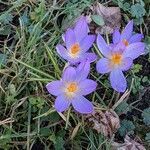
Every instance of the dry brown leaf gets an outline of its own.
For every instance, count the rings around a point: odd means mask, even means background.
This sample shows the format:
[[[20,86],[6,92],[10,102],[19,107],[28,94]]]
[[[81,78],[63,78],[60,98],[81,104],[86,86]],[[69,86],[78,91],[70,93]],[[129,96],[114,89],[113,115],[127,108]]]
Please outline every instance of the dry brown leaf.
[[[7,118],[7,119],[0,121],[0,125],[2,125],[14,122],[14,120],[10,118]]]
[[[146,150],[144,147],[144,146],[132,139],[127,135],[126,136],[124,140],[125,142],[124,143],[120,143],[114,142],[112,144],[112,150]]]
[[[100,112],[96,112],[93,114],[88,116],[89,123],[90,122],[94,123],[93,124],[93,129],[94,129],[99,133],[105,134],[103,135],[109,137],[110,137],[114,134],[112,133],[115,133],[120,126],[120,121],[118,115],[112,110],[108,110],[103,112],[102,111]]]
[[[116,27],[119,28],[120,26],[121,19],[121,15],[120,8],[118,7],[106,7],[101,4],[98,2],[96,2],[91,8],[91,9],[93,13],[91,14],[99,15],[104,19],[105,25],[101,27],[97,27],[96,32],[97,33],[105,34],[108,33],[108,34],[113,32],[113,31]]]

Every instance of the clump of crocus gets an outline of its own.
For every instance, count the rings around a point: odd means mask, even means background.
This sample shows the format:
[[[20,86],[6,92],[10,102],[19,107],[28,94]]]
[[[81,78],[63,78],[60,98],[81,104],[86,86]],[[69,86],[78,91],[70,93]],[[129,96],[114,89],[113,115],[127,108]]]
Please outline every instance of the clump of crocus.
[[[90,70],[90,63],[87,61],[79,64],[79,65],[77,68],[71,67],[70,66],[64,70],[64,72],[62,76],[62,79],[57,81],[53,81],[47,84],[46,87],[49,93],[53,95],[57,96],[54,107],[58,112],[62,112],[65,111],[72,103],[72,105],[77,112],[85,114],[88,113],[92,113],[93,111],[93,106],[91,102],[87,100],[84,96],[91,93],[91,92],[95,91],[97,84],[95,81],[88,79],[87,78],[88,75]]]
[[[122,32],[121,34],[119,31],[119,29],[115,29],[113,33],[113,44],[119,44],[117,43],[122,42],[125,47],[129,45],[130,44],[137,42],[141,42],[142,38],[144,37],[143,34],[138,34],[140,33],[133,34],[133,20],[131,20],[126,26]]]
[[[65,43],[65,48],[63,45],[59,44],[56,46],[57,51],[59,55],[70,63],[73,64],[81,62],[87,59],[92,62],[96,60],[96,58],[97,58],[95,54],[90,52],[87,52],[92,45],[95,40],[95,35],[90,35],[88,34],[89,30],[88,25],[84,16],[82,16],[77,22],[74,28],[71,28],[67,29],[66,33],[62,35],[63,40]]]
[[[112,88],[119,92],[123,92],[126,90],[127,86],[127,82],[125,77],[123,73],[123,71],[126,71],[131,68],[134,59],[135,59],[144,53],[145,46],[144,43],[140,42],[138,42],[132,43],[125,47],[122,45],[125,43],[121,42],[113,45],[107,45],[107,44],[101,35],[98,35],[97,40],[97,45],[101,53],[103,54],[104,58],[102,58],[97,62],[97,66],[96,67],[98,72],[102,74],[109,73],[110,73],[110,75],[109,77]]]

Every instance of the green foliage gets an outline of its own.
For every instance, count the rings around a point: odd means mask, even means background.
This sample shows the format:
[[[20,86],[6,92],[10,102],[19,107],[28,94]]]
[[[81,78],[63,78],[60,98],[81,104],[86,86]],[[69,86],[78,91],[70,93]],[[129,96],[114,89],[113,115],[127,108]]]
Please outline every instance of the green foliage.
[[[8,57],[4,54],[0,54],[0,69],[2,66],[3,65],[6,63],[6,58]]]
[[[42,109],[44,104],[44,99],[40,97],[31,97],[30,96],[29,101],[31,104],[32,105],[35,107]]]
[[[144,111],[142,113],[143,121],[146,125],[150,125],[150,107],[146,109],[144,109]]]
[[[92,19],[97,25],[102,26],[105,24],[104,21],[103,17],[102,17],[99,15],[92,15],[91,17]]]
[[[143,90],[145,88],[143,87],[150,84],[149,78],[148,80],[148,76],[139,76],[141,77],[134,75],[134,81],[132,89],[132,91],[134,94],[138,92]]]
[[[122,119],[120,126],[121,124],[121,126],[118,131],[120,132],[118,133],[122,136],[124,136],[128,133],[133,133],[133,131],[135,128],[135,127],[132,121],[131,121],[124,119],[123,121]]]
[[[125,102],[120,103],[116,109],[115,110],[118,115],[125,114],[129,111],[130,111],[130,107],[128,103],[124,101]]]
[[[134,1],[134,4],[132,1],[120,0],[113,0],[118,6],[126,12],[130,14],[134,19],[134,22],[138,25],[143,23],[144,22],[143,17],[146,15],[145,4],[143,0],[140,0]]]
[[[137,3],[137,4],[131,6],[131,13],[133,17],[140,18],[144,16],[146,12],[144,6],[140,5],[142,4]]]
[[[149,143],[150,143],[150,132],[146,134],[145,140]]]
[[[132,69],[132,71],[134,74],[137,73],[142,70],[142,65],[138,64],[135,64]]]

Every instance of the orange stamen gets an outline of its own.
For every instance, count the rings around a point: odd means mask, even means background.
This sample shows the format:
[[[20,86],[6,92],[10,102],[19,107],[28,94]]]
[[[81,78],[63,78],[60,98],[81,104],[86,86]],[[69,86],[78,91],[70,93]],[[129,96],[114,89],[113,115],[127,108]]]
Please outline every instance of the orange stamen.
[[[78,43],[77,43],[71,46],[71,54],[75,55],[76,54],[80,51],[80,47]]]
[[[111,60],[112,64],[116,65],[121,64],[122,59],[122,55],[118,53],[116,53],[112,55]]]
[[[123,42],[125,46],[128,46],[129,44],[129,42],[125,39],[123,39]]]
[[[68,87],[67,88],[67,89],[69,93],[72,92],[73,93],[77,91],[77,84],[75,83],[70,83]]]

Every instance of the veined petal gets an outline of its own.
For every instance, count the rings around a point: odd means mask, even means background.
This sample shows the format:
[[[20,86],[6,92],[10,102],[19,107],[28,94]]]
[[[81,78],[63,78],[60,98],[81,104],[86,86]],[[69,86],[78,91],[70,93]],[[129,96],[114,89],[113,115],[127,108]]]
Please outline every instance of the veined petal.
[[[60,44],[59,43],[56,47],[57,53],[63,58],[67,60],[68,58],[68,51],[64,48],[65,47]]]
[[[76,71],[74,67],[69,67],[71,66],[68,67],[64,70],[62,78],[63,80],[64,81],[69,82],[67,81],[72,81],[76,79]]]
[[[126,47],[123,42],[120,42],[114,46],[112,50],[112,52],[117,52],[122,53],[125,49]]]
[[[141,41],[144,37],[144,35],[142,34],[135,34],[129,39],[129,43],[140,42],[141,42]]]
[[[102,58],[97,62],[96,67],[97,72],[102,74],[109,73],[111,70],[110,62],[109,59],[105,58]]]
[[[135,43],[129,44],[129,47],[128,45],[123,53],[124,58],[125,57],[129,57],[133,59],[135,59],[141,55],[144,54],[145,44],[141,42],[139,42]]]
[[[62,93],[61,89],[63,85],[61,81],[57,80],[59,81],[53,81],[47,84],[46,87],[49,93],[56,96],[60,95]]]
[[[86,79],[90,71],[90,62],[87,60],[83,61],[78,65],[78,66],[76,70],[77,78],[78,81]]]
[[[127,87],[127,83],[122,71],[118,68],[119,69],[115,69],[111,71],[110,76],[110,82],[113,89],[119,92],[124,92],[125,91]]]
[[[83,55],[81,59],[81,61],[83,61],[88,60],[90,63],[95,61],[97,58],[96,54],[94,53],[86,52],[88,53],[83,54]]]
[[[55,109],[59,112],[63,112],[64,111],[70,106],[71,102],[72,101],[67,100],[64,95],[61,95],[57,97],[55,101],[55,106],[54,104]]]
[[[77,41],[80,42],[87,36],[89,30],[88,25],[86,19],[86,17],[82,16],[77,22],[75,27],[74,30]]]
[[[65,34],[65,40],[66,46],[68,50],[70,49],[72,45],[76,43],[76,39],[75,34],[73,29],[69,28],[69,30],[68,28]]]
[[[105,57],[109,57],[111,51],[110,51],[109,47],[103,38],[100,34],[98,34],[97,39],[96,43],[97,41],[97,45],[100,51]]]
[[[83,53],[87,51],[87,49],[88,51],[90,47],[91,47],[95,40],[96,36],[94,35],[87,35],[80,43],[81,49],[81,53]]]
[[[120,68],[122,71],[126,71],[130,69],[131,68],[133,63],[133,59],[129,57],[125,57],[127,58],[123,58],[122,63],[120,67]]]
[[[126,39],[124,40],[129,40],[132,35],[133,29],[133,20],[131,20],[126,26],[122,32],[121,36],[121,40]]]
[[[86,98],[82,96],[79,96],[77,97],[72,100],[72,104],[75,110],[80,113],[84,114],[88,114],[93,112],[93,106],[91,102],[86,99]]]
[[[96,90],[97,84],[95,81],[88,79],[86,79],[84,80],[79,83],[79,87],[81,91],[80,90],[81,95],[85,95],[84,96],[89,94]]]
[[[120,42],[120,39],[121,35],[118,28],[116,28],[113,33],[113,43],[116,44]]]

